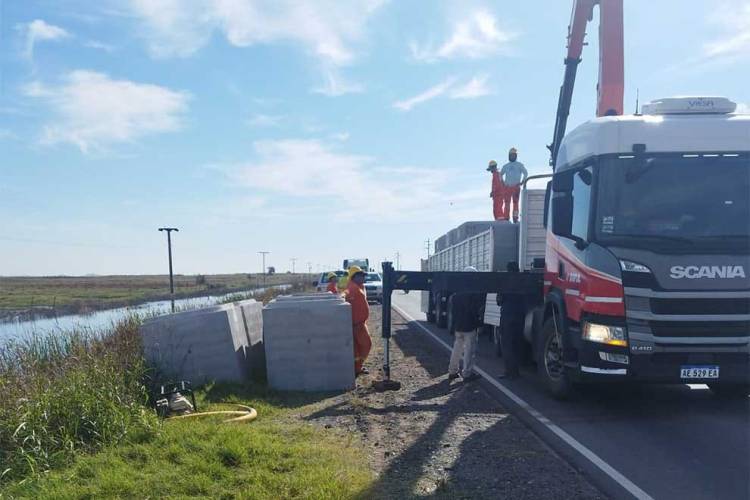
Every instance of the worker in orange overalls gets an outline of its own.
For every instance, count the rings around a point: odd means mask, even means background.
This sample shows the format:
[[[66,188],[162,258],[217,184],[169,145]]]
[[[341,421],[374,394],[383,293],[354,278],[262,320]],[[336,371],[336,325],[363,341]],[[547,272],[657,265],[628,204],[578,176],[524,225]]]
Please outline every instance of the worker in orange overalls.
[[[355,370],[355,377],[369,372],[363,367],[364,363],[368,356],[371,349],[372,343],[367,326],[367,321],[369,317],[369,307],[364,286],[366,274],[359,266],[352,266],[349,270],[349,280],[345,296],[346,301],[351,305],[352,315]]]
[[[493,214],[495,220],[508,220],[508,214],[506,211],[503,203],[505,198],[505,186],[497,169],[497,161],[491,160],[486,170],[492,173],[492,188],[490,196],[493,200]]]
[[[327,291],[336,295],[338,294],[338,289],[337,285],[338,281],[338,275],[334,272],[330,272],[327,276],[328,280]]]

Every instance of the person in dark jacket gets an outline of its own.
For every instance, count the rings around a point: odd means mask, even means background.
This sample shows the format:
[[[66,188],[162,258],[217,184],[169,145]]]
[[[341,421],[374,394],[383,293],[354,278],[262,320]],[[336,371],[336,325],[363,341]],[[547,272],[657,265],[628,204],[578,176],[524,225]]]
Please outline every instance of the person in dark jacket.
[[[526,309],[525,298],[522,294],[508,294],[498,295],[497,301],[501,308],[501,342],[502,354],[505,367],[505,372],[499,377],[510,379],[514,379],[520,377],[519,362],[521,357],[522,341],[525,315]],[[509,262],[506,268],[508,272],[519,272],[519,268],[517,262]]]
[[[478,334],[478,330],[483,324],[482,312],[485,302],[485,295],[476,293],[460,292],[453,295],[451,312],[455,329],[455,338],[448,371],[448,379],[453,380],[459,377],[459,365],[463,360],[463,368],[460,373],[466,383],[478,379],[479,375],[474,372],[473,368]],[[468,272],[477,272],[474,267],[469,266],[463,271]]]

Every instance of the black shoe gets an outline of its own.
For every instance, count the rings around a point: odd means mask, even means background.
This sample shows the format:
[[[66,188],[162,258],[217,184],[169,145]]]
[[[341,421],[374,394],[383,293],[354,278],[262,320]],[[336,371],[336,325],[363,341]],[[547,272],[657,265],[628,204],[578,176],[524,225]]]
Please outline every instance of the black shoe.
[[[467,376],[463,377],[463,382],[470,382],[475,381],[480,379],[482,377],[478,374],[476,373],[472,373]]]
[[[457,379],[459,376],[460,375],[456,373],[454,374],[449,374],[448,376],[448,380],[451,381]]]

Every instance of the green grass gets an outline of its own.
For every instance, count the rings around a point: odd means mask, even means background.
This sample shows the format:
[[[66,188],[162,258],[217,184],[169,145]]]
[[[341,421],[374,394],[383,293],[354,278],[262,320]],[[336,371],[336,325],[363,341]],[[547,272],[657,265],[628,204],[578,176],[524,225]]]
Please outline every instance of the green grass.
[[[161,497],[184,498],[194,497],[215,498],[312,498],[329,499],[358,497],[372,485],[373,477],[359,448],[357,437],[301,423],[293,416],[295,409],[320,397],[308,394],[280,394],[257,388],[221,385],[209,388],[198,395],[201,409],[227,409],[227,406],[212,401],[244,402],[258,409],[259,417],[252,423],[225,424],[218,418],[167,420],[156,434],[145,440],[109,447],[95,454],[81,455],[69,466],[18,484],[8,485],[0,494],[10,498],[148,498]]]
[[[139,304],[147,301],[165,299],[169,297],[169,277],[161,275],[145,275],[141,276],[48,277],[0,277],[0,311],[22,311],[43,308],[55,308],[62,312],[66,313]],[[264,276],[256,274],[228,274],[224,275],[207,275],[202,278],[191,275],[175,275],[175,293],[177,298],[213,294],[220,294],[263,286]],[[310,282],[314,279],[307,275],[279,274],[265,277],[265,282],[268,286],[300,282]]]

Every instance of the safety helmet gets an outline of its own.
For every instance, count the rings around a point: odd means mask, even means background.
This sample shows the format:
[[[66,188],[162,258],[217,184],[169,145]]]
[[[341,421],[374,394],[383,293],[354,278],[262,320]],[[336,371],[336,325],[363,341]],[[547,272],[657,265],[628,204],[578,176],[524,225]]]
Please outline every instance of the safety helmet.
[[[518,152],[516,148],[515,147],[512,147],[511,149],[510,147],[509,154],[517,154]]]
[[[348,270],[348,274],[349,278],[351,278],[355,275],[360,273],[364,273],[364,272],[359,266],[353,265]]]
[[[337,277],[337,274],[334,272],[329,272],[327,276],[327,278],[332,279]]]
[[[497,163],[495,160],[491,160],[488,165],[487,170],[487,171],[491,171],[492,169],[497,168]]]

